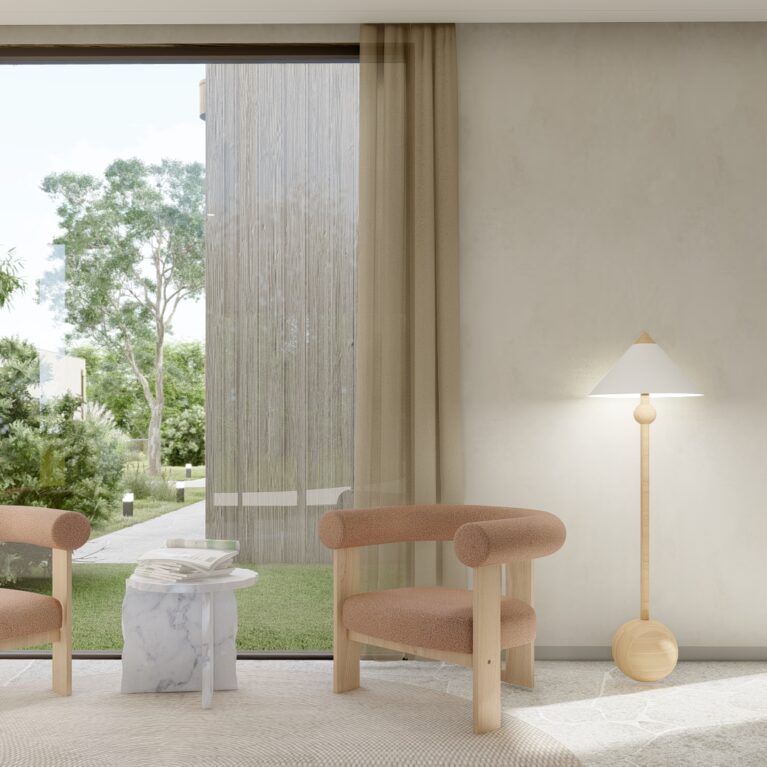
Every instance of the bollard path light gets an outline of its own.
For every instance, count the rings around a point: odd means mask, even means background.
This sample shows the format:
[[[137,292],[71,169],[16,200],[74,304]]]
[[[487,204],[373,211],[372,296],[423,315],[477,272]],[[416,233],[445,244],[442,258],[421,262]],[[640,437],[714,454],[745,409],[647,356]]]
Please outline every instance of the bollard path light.
[[[123,497],[122,502],[122,513],[124,517],[132,517],[134,509],[134,492],[126,492]]]

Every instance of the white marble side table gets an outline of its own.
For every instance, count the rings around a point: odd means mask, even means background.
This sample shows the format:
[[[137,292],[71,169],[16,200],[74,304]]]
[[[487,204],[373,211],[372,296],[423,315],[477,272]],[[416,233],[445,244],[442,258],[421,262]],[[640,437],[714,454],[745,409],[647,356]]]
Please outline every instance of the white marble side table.
[[[210,708],[214,690],[237,689],[236,658],[237,611],[234,590],[251,586],[258,580],[258,573],[238,567],[229,574],[191,583],[161,583],[135,574],[126,580],[126,590],[122,611],[123,647],[121,689],[123,693],[202,691],[202,708]]]

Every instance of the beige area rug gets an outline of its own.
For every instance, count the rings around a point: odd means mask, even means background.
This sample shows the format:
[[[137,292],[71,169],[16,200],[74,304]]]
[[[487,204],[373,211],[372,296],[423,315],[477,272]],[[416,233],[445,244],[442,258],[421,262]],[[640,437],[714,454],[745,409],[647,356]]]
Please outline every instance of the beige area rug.
[[[61,699],[46,689],[43,680],[0,689],[0,766],[5,767],[233,767],[269,765],[388,765],[419,766],[476,765],[480,767],[580,767],[580,762],[560,743],[534,727],[506,714],[501,731],[479,736],[472,734],[470,701],[412,685],[376,680],[364,681],[361,689],[341,695],[332,694],[330,675],[316,672],[256,669],[239,672],[240,690],[215,693],[212,709],[202,711],[198,693],[180,693],[120,695],[118,673],[76,676],[74,696]]]

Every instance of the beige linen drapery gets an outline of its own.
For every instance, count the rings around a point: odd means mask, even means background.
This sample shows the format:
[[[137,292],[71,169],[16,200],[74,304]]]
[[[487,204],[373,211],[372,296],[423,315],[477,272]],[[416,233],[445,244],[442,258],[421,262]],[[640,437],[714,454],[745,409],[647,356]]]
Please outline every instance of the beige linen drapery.
[[[371,507],[413,503],[461,503],[463,499],[463,469],[460,367],[458,260],[458,106],[455,25],[365,25],[361,27],[360,70],[360,171],[355,416],[355,505]],[[452,544],[419,543],[370,548],[364,568],[367,588],[444,583],[466,586],[464,571],[452,554]]]

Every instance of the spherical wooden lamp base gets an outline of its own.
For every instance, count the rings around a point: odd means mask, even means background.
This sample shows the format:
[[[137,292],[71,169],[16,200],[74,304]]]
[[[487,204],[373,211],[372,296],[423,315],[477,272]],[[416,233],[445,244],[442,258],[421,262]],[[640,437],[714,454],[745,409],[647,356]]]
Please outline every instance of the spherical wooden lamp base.
[[[663,624],[654,620],[635,619],[623,624],[615,633],[612,644],[613,659],[620,670],[629,677],[638,681],[649,682],[659,681],[669,675],[675,667],[678,659],[678,647],[674,634]]]

